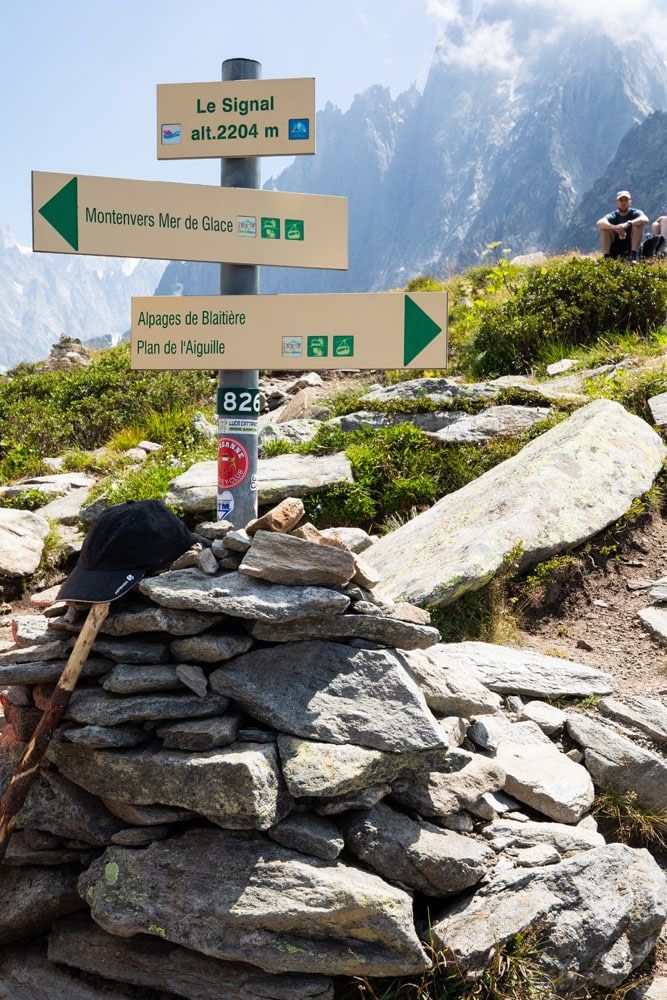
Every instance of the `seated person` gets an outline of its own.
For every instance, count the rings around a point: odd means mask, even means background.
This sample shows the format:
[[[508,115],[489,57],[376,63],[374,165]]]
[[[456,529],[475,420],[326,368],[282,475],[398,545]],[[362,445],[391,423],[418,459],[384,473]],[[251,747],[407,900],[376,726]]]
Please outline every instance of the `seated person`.
[[[657,217],[655,221],[651,225],[651,232],[653,236],[661,236],[667,240],[667,215],[662,215]]]
[[[600,232],[600,246],[605,258],[627,256],[632,261],[637,261],[637,253],[642,239],[644,226],[649,221],[647,216],[640,210],[631,207],[631,196],[629,191],[623,190],[617,193],[616,200],[617,210],[601,218],[596,224]]]

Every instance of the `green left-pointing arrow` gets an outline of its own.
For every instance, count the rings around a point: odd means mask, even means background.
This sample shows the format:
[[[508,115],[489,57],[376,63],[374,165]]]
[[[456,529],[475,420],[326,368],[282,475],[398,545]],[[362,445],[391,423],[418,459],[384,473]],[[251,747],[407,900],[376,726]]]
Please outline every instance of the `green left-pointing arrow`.
[[[406,294],[404,310],[404,365],[408,365],[429,344],[441,333],[442,328],[436,323]]]
[[[77,253],[79,248],[78,233],[78,198],[77,177],[74,177],[47,202],[39,209],[39,213],[66,241]]]

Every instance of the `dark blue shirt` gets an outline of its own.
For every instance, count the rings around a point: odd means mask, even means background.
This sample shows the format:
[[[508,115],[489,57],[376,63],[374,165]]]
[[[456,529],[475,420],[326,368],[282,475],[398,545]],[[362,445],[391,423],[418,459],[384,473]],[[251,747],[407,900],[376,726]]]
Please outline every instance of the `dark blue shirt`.
[[[627,214],[621,214],[618,209],[612,213],[605,216],[607,222],[612,225],[621,225],[639,218],[642,213],[637,209],[633,208],[629,208]]]

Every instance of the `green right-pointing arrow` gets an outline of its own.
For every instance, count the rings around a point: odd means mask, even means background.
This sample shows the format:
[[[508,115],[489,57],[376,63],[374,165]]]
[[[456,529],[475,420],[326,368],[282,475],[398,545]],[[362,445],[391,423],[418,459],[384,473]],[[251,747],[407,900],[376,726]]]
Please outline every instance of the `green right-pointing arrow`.
[[[404,313],[404,365],[408,365],[442,330],[413,300],[406,295]]]
[[[67,242],[77,253],[79,248],[78,237],[78,200],[77,177],[75,177],[63,187],[46,203],[39,209],[39,213]]]

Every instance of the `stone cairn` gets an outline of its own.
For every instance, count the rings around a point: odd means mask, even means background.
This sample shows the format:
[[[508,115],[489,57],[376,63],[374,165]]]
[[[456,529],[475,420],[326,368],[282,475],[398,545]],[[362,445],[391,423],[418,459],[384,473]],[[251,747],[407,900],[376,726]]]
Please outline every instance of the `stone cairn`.
[[[199,524],[200,542],[167,571],[144,580],[136,593],[113,606],[9,846],[0,881],[0,992],[13,998],[180,997],[190,1000],[332,1000],[333,977],[415,975],[430,964],[424,940],[445,951],[460,970],[474,975],[482,969],[496,946],[528,927],[539,926],[544,968],[554,975],[613,987],[641,964],[656,944],[665,916],[667,881],[649,852],[605,842],[590,814],[596,778],[609,754],[608,727],[520,695],[608,694],[611,679],[597,671],[558,659],[476,643],[443,644],[426,611],[409,605],[387,603],[373,593],[378,581],[359,554],[372,540],[358,528],[318,530],[303,520],[302,502],[289,498],[241,531],[224,522]],[[0,680],[6,723],[0,739],[0,784],[5,784],[48,699],[83,620],[83,609],[60,604],[14,619],[14,647],[0,654]],[[658,756],[644,751],[655,798],[667,794]]]

